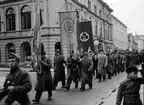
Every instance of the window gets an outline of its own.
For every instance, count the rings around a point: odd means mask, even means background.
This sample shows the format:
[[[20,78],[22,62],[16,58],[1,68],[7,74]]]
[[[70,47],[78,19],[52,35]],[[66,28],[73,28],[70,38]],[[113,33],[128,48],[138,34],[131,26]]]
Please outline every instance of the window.
[[[102,24],[100,24],[100,38],[102,38]]]
[[[6,13],[6,30],[9,31],[15,30],[15,13],[13,8],[9,8]]]
[[[24,6],[21,11],[21,28],[24,29],[30,29],[31,27],[31,12],[29,7],[28,6]]]
[[[97,6],[94,5],[94,12],[97,16]]]
[[[97,21],[95,21],[95,34],[97,37],[97,29],[98,25],[97,27]]]
[[[103,11],[99,10],[99,16],[102,17],[102,12]]]
[[[92,1],[88,0],[88,9],[91,10],[91,2]]]

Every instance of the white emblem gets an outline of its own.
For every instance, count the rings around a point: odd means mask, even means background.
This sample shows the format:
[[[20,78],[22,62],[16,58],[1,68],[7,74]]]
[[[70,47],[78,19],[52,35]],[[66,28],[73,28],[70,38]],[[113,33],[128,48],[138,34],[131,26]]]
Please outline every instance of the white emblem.
[[[80,35],[80,40],[83,42],[85,42],[89,40],[89,34],[86,32],[82,32]]]

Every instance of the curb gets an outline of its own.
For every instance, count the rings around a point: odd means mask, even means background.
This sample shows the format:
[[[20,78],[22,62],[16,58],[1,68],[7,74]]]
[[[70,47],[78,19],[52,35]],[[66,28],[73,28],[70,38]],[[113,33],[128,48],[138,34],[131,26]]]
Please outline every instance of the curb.
[[[98,100],[98,101],[93,104],[95,105],[103,105],[106,99],[110,97],[112,94],[113,93],[117,91],[118,90],[118,86],[115,87],[117,88],[111,89],[110,89],[108,93],[104,95],[99,99]]]

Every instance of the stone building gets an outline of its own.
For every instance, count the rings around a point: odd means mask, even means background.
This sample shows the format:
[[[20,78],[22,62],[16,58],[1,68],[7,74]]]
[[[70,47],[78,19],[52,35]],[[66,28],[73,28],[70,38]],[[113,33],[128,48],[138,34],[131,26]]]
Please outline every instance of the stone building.
[[[135,40],[134,37],[135,36],[131,33],[128,33],[128,50],[130,51],[134,51],[138,50],[138,45]]]
[[[114,50],[116,48],[123,50],[126,50],[128,47],[128,39],[127,30],[127,26],[114,16],[112,14],[112,18],[113,30],[113,40],[114,48],[113,46]]]
[[[89,20],[92,21],[93,34],[95,46],[95,50],[97,51],[102,48],[105,52],[106,51],[112,48],[112,31],[111,12],[113,11],[106,3],[101,0],[39,0],[40,7],[42,10],[42,17],[44,22],[42,26],[42,42],[44,46],[47,55],[51,58],[52,62],[55,55],[55,50],[57,49],[61,49],[60,42],[59,12],[66,11],[77,11],[78,19],[78,21],[85,21]],[[32,37],[29,36],[32,27],[34,23],[34,18],[36,10],[36,5],[35,5],[37,0],[1,0],[0,3],[0,63],[4,63],[8,61],[8,55],[10,52],[14,52],[21,56],[21,62],[24,62],[29,60],[31,55],[31,51]]]
[[[143,50],[144,50],[144,35],[135,35],[134,38],[135,41],[138,45],[138,50],[139,52]]]

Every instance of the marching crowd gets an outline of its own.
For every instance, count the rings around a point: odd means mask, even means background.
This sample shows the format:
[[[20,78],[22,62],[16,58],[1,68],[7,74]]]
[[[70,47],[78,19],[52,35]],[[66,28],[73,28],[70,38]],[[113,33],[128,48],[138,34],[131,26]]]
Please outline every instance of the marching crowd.
[[[103,50],[100,50],[97,54],[91,51],[89,52],[83,52],[78,55],[73,52],[72,51],[66,61],[58,49],[56,52],[54,60],[54,74],[53,78],[50,69],[52,68],[52,64],[50,59],[45,55],[44,47],[42,47],[41,52],[41,59],[38,63],[36,68],[34,68],[37,74],[37,77],[35,87],[35,91],[36,91],[34,100],[31,100],[35,103],[39,103],[42,93],[46,91],[48,92],[48,100],[52,100],[52,91],[56,89],[59,82],[61,82],[63,88],[69,91],[72,81],[75,83],[75,87],[76,89],[80,87],[80,88],[81,92],[85,90],[85,85],[87,85],[88,83],[89,89],[92,89],[93,85],[92,79],[98,79],[98,83],[99,82],[105,81],[105,79],[112,79],[112,76],[117,76],[120,72],[124,72],[128,66],[132,66],[140,62],[143,62],[144,57],[144,52],[140,53],[136,52],[118,52],[116,49],[114,52],[105,54]],[[19,57],[15,54],[12,53],[9,59],[10,71],[10,72],[7,76],[4,85],[4,89],[2,89],[6,91],[0,92],[0,100],[7,95],[9,95],[8,96],[5,101],[5,105],[11,105],[15,100],[21,104],[22,105],[29,105],[31,104],[27,94],[32,88],[28,73],[20,69],[19,64]],[[65,74],[65,68],[67,68],[67,74]],[[79,85],[79,80],[80,82],[80,86]]]

